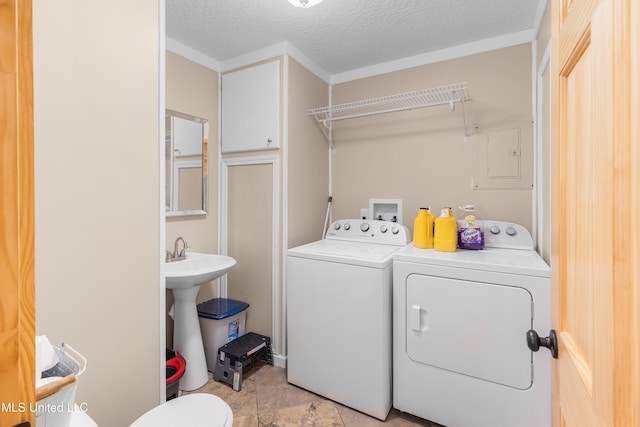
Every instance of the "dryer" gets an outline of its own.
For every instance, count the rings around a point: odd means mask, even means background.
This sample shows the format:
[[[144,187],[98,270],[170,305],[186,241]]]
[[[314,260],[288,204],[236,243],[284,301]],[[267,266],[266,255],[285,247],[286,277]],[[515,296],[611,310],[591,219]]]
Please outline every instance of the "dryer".
[[[485,249],[477,251],[438,252],[431,249],[418,249],[409,245],[394,254],[393,319],[393,406],[397,409],[451,427],[545,427],[551,425],[550,404],[550,356],[544,352],[533,353],[527,346],[527,332],[532,329],[541,332],[550,331],[550,268],[534,250],[531,236],[525,228],[517,224],[485,220]]]
[[[394,222],[352,219],[335,221],[330,228],[325,239],[287,250],[287,378],[289,382],[370,415],[384,420],[391,408],[392,370],[391,310],[392,306],[392,276],[393,254],[407,244],[409,237],[407,228]]]

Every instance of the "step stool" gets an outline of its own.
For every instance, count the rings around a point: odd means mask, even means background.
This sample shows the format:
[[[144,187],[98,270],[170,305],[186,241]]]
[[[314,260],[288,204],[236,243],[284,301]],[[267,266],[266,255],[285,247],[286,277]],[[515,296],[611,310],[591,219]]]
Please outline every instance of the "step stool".
[[[214,373],[214,380],[225,382],[232,385],[233,390],[240,391],[242,383],[243,374],[251,369],[256,361],[261,360],[273,366],[273,359],[270,338],[253,332],[249,332],[230,342],[219,348]]]

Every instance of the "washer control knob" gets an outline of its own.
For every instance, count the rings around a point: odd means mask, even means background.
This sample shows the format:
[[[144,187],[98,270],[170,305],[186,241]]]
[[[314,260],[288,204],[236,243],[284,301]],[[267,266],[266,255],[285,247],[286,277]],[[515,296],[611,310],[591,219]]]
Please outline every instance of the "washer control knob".
[[[381,225],[380,230],[381,233],[386,233],[388,229],[386,225]]]
[[[515,228],[510,226],[508,227],[507,227],[505,231],[506,231],[507,235],[511,236],[515,236],[517,233]]]
[[[334,229],[337,230],[338,230],[342,227],[341,226],[339,223],[335,223],[334,225]]]
[[[393,226],[391,230],[392,234],[394,234],[394,235],[399,233],[399,228],[397,226]]]
[[[490,232],[495,235],[499,234],[500,232],[500,228],[497,226],[495,225],[490,227]]]
[[[344,226],[344,230],[348,230],[346,231],[350,230],[351,227],[349,223],[345,223]]]
[[[370,227],[368,223],[364,222],[360,224],[360,229],[362,232],[366,232],[368,231]]]

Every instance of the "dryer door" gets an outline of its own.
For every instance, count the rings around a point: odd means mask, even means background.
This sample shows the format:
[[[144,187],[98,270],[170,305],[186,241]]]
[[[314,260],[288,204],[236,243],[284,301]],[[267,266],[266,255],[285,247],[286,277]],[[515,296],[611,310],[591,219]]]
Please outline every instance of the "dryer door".
[[[526,289],[522,288],[416,274],[411,274],[406,280],[407,327],[406,350],[409,357],[414,361],[522,390],[527,389],[532,385],[532,356],[527,346],[525,337],[532,324],[532,296]]]

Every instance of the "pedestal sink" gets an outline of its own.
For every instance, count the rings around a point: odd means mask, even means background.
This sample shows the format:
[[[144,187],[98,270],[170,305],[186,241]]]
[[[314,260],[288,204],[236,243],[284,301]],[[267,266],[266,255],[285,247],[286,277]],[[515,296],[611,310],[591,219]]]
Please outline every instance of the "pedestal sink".
[[[199,323],[196,304],[196,298],[201,285],[213,280],[225,274],[236,264],[236,260],[229,256],[191,252],[187,252],[184,260],[165,263],[166,288],[173,290],[174,300],[174,349],[182,354],[186,361],[186,371],[180,382],[180,389],[191,391],[203,386],[208,380],[208,376],[203,343]]]

